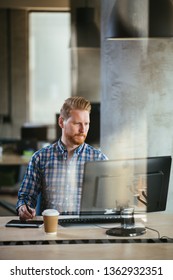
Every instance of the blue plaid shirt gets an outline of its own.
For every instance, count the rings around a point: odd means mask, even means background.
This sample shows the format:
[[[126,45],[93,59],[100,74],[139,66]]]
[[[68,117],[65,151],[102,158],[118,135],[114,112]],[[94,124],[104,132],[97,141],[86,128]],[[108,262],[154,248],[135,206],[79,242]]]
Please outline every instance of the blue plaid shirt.
[[[80,203],[83,180],[84,168],[84,163],[87,161],[106,160],[107,158],[101,151],[85,143],[81,145],[75,150],[72,158],[68,160],[68,154],[67,150],[62,143],[60,139],[59,141],[44,148],[34,153],[28,166],[22,183],[18,193],[17,209],[26,201],[30,206],[34,208],[36,207],[38,194],[41,192],[42,196],[41,206],[41,210],[50,208],[57,209],[61,213],[78,213],[80,209]]]

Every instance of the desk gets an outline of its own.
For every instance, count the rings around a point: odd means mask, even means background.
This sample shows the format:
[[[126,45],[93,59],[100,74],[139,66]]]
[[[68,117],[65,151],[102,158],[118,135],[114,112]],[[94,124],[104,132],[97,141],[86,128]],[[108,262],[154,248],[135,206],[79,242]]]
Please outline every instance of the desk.
[[[0,165],[6,166],[11,165],[28,165],[30,158],[31,157],[16,155],[18,154],[3,154],[0,158]]]
[[[20,228],[6,228],[5,223],[15,216],[11,217],[0,217],[0,259],[33,259],[31,260],[40,259],[84,260],[117,260],[134,260],[143,259],[148,260],[152,259],[157,260],[173,260],[173,240],[169,242],[159,242],[157,233],[148,229],[146,233],[142,236],[130,239],[124,238],[116,238],[105,234],[106,229],[95,226],[75,226],[65,227],[58,226],[58,230],[57,235],[46,235],[43,227],[38,229]],[[161,237],[166,235],[173,238],[173,214],[148,213],[147,216],[146,226],[150,227],[159,231]],[[42,217],[38,217],[38,219],[42,219]],[[146,242],[147,239],[151,242]],[[155,242],[151,243],[153,239]]]

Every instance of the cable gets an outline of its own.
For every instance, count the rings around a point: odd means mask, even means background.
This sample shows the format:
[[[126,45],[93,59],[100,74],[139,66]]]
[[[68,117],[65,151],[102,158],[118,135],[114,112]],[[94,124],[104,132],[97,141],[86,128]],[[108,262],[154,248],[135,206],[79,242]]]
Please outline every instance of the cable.
[[[160,232],[159,231],[149,227],[147,227],[145,228],[153,231],[155,231],[158,235],[159,240],[161,237],[160,236]]]
[[[173,238],[172,237],[164,236],[163,236],[159,239],[167,239],[171,241],[173,241]]]
[[[173,238],[168,236],[160,236],[160,232],[152,228],[149,227],[145,227],[148,229],[154,231],[158,233],[158,237],[160,240],[165,239],[169,239],[167,240],[173,241]]]

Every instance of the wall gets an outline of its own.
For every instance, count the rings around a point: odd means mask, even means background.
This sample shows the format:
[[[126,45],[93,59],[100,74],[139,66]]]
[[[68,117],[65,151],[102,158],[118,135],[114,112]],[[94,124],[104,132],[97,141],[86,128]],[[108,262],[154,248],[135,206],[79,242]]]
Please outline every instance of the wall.
[[[7,31],[6,33],[7,27],[7,23],[6,19],[7,15],[6,14],[7,12],[3,10],[0,10],[0,24],[1,28],[0,37],[0,53],[3,55],[0,55],[0,82],[1,88],[0,95],[1,99],[0,106],[0,113],[4,115],[8,113],[8,93],[7,78],[8,74],[7,67],[7,57],[8,59],[7,52]],[[3,95],[2,93],[3,91]]]
[[[171,38],[142,40],[117,40],[111,41],[107,40],[107,31],[109,19],[115,1],[111,1],[102,0],[102,40],[101,51],[102,77],[101,81],[102,91],[102,112],[101,121],[102,125],[101,130],[101,145],[102,149],[108,156],[111,159],[134,157],[173,155],[173,118],[172,95],[173,83],[172,74],[173,56],[172,52],[173,48],[173,42]],[[171,176],[167,211],[173,212],[173,170]]]
[[[0,23],[4,26],[4,30],[1,29],[1,35],[2,41],[0,42],[1,54],[1,58],[4,58],[3,62],[0,66],[0,73],[2,73],[0,83],[0,92],[1,98],[6,106],[2,107],[0,113],[0,117],[1,121],[0,126],[0,137],[11,138],[19,137],[20,133],[20,128],[22,124],[26,121],[28,110],[27,97],[28,99],[28,59],[27,61],[28,53],[28,39],[27,41],[28,33],[28,27],[27,12],[20,10],[5,10],[1,10],[0,17]],[[7,40],[8,35],[8,41],[7,45],[3,46],[3,45]],[[3,114],[8,118],[5,121]],[[8,29],[4,22],[7,23],[8,21]]]

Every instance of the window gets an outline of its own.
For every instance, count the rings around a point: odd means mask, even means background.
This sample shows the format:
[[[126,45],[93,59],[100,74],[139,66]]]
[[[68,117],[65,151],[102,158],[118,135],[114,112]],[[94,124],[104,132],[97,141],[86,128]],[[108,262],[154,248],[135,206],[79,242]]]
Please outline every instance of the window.
[[[58,113],[63,102],[67,98],[71,95],[70,52],[70,13],[66,12],[31,12],[29,15],[29,85],[29,122],[34,123],[55,124],[56,117],[56,113]]]

